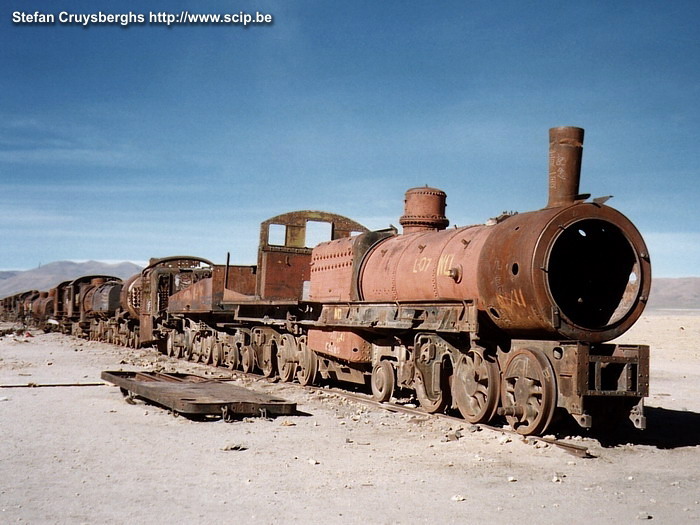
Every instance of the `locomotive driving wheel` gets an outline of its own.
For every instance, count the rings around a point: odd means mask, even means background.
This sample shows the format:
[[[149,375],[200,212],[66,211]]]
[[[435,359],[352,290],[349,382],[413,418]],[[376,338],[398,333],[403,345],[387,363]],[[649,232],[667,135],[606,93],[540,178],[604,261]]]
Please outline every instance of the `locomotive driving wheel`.
[[[250,345],[246,345],[241,348],[241,365],[242,371],[246,373],[250,373],[254,371],[255,365],[255,353],[253,349]]]
[[[220,341],[212,342],[211,353],[211,364],[217,367],[221,365],[223,360],[223,345]]]
[[[306,336],[301,336],[298,341],[298,350],[300,355],[299,360],[299,366],[297,372],[297,379],[302,386],[309,386],[315,383],[318,370],[318,362],[315,353],[306,344]]]
[[[501,386],[501,394],[502,408],[497,412],[505,416],[511,427],[517,432],[524,435],[538,434],[543,432],[550,424],[556,405],[556,383],[553,369],[547,357],[542,353],[527,349],[518,349],[510,357],[505,366],[503,380]]]
[[[279,371],[279,377],[282,382],[291,382],[293,379],[297,368],[296,363],[293,359],[296,347],[295,337],[290,334],[283,334],[279,342],[277,349],[277,363]]]
[[[202,340],[201,351],[201,362],[208,365],[211,364],[212,356],[212,349],[214,342],[212,337],[207,337]]]
[[[460,360],[454,372],[452,390],[453,398],[462,416],[471,423],[486,423],[492,419],[497,410],[499,398],[499,384],[500,374],[497,362],[489,356],[484,356],[482,349],[468,351]]]
[[[242,349],[242,344],[237,342],[231,343],[230,340],[222,348],[224,364],[232,370],[237,370],[241,362]]]
[[[260,363],[260,368],[264,377],[269,378],[273,378],[277,371],[277,345],[271,341],[263,345],[262,359],[262,363]]]
[[[379,402],[386,402],[390,400],[395,386],[395,381],[394,370],[390,362],[386,360],[381,360],[373,368],[371,376],[371,388],[374,399]]]
[[[422,373],[416,368],[415,387],[416,396],[423,411],[430,413],[434,413],[443,412],[449,403],[449,397],[450,389],[449,384],[452,377],[443,372],[442,367],[440,367],[440,387],[438,391],[434,391],[425,384]]]
[[[183,334],[182,342],[183,346],[182,348],[182,352],[180,357],[184,358],[186,360],[192,360],[193,354],[193,346],[192,337],[188,331]]]
[[[167,356],[174,358],[180,358],[182,345],[181,338],[180,334],[171,331],[168,335],[166,344]]]

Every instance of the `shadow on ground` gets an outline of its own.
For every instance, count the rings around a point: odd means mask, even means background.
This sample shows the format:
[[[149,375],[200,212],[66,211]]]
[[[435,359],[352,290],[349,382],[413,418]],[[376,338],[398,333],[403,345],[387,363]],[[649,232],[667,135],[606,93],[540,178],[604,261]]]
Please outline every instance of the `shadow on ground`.
[[[604,447],[611,447],[623,444],[648,445],[663,449],[672,449],[684,447],[692,447],[700,445],[700,414],[694,412],[674,410],[656,407],[645,407],[645,413],[647,420],[646,430],[640,430],[626,427],[613,432],[609,432],[600,435],[592,434]]]

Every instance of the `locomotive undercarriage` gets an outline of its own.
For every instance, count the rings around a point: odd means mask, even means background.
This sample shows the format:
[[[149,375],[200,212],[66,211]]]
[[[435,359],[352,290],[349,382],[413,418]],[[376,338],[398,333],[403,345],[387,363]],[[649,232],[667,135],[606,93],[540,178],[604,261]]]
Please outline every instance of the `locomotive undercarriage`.
[[[310,349],[308,334],[314,323],[297,312],[266,319],[264,324],[237,319],[231,323],[216,322],[211,318],[194,319],[174,315],[159,324],[160,350],[171,356],[250,372],[260,370],[264,376],[286,382],[296,380],[305,385],[314,384],[321,378],[369,385],[376,400],[386,401],[401,391],[413,391],[420,406],[429,413],[457,409],[468,422],[487,423],[500,414],[517,431],[526,435],[543,433],[557,414],[568,414],[583,428],[618,422],[628,416],[637,428],[644,428],[643,399],[648,393],[649,350],[647,346],[523,340],[491,342],[477,338],[477,332],[414,330],[404,326],[397,330],[396,315],[408,310],[392,304],[390,309],[370,323],[366,312],[355,310],[372,328],[352,328],[340,309],[340,326],[329,326],[329,317],[319,316],[324,336],[336,346]],[[356,362],[343,357],[343,341],[351,345],[359,341],[366,342],[370,358]],[[472,325],[468,317],[437,314],[428,317],[443,324],[448,316],[463,325]],[[426,326],[426,318],[414,313],[403,318]],[[376,315],[379,305],[371,305]]]
[[[312,385],[322,378],[367,385],[379,402],[410,392],[426,412],[459,411],[469,423],[486,423],[501,415],[520,434],[543,434],[557,414],[566,414],[584,428],[608,425],[629,417],[636,428],[644,428],[643,398],[648,395],[649,369],[649,346],[642,345],[595,344],[575,341],[487,340],[474,303],[367,303],[316,305],[295,302],[226,305],[218,314],[167,314],[154,320],[153,336],[160,351],[174,357],[251,372],[259,370],[266,377]],[[136,348],[140,343],[137,323],[120,311],[112,318],[95,317],[88,322],[63,321],[62,332]],[[309,334],[316,330],[316,343],[309,345]],[[318,347],[318,335],[327,344]]]

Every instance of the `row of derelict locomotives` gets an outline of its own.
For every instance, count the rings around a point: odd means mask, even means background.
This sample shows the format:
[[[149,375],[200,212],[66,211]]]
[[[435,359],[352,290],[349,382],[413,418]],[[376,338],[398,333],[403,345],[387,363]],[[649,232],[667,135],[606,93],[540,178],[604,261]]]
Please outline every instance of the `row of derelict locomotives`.
[[[631,327],[643,311],[651,284],[650,258],[640,233],[626,217],[600,200],[579,193],[583,129],[564,127],[550,129],[549,202],[545,208],[532,212],[502,215],[481,225],[447,229],[444,192],[433,188],[413,188],[406,193],[402,235],[394,228],[374,232],[345,217],[325,212],[291,212],[262,222],[257,265],[217,265],[198,257],[180,256],[157,259],[127,281],[105,275],[87,276],[62,283],[48,292],[30,291],[1,300],[5,320],[30,320],[41,328],[132,347],[152,344],[168,355],[311,385],[323,379],[370,386],[374,398],[385,403],[394,395],[414,396],[422,409],[431,413],[457,410],[470,423],[487,423],[501,415],[514,430],[525,435],[544,433],[557,415],[576,422],[585,429],[629,420],[644,429],[643,398],[648,395],[649,347],[606,343]],[[330,241],[307,247],[307,228],[325,224]]]

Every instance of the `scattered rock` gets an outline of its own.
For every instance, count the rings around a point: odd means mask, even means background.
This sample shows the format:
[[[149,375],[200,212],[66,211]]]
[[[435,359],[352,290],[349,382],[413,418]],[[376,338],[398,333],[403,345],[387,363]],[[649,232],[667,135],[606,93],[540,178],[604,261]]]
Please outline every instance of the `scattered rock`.
[[[316,465],[320,464],[317,460],[310,458],[309,460],[308,458],[308,463],[311,465]]]
[[[450,432],[447,433],[445,437],[442,441],[445,442],[455,441],[459,440],[463,436],[460,429],[457,429],[457,430]]]
[[[517,478],[513,476],[508,476],[507,481],[510,482],[517,482]]]
[[[233,444],[225,446],[220,450],[224,451],[244,451],[249,449],[245,446],[241,444]]]

